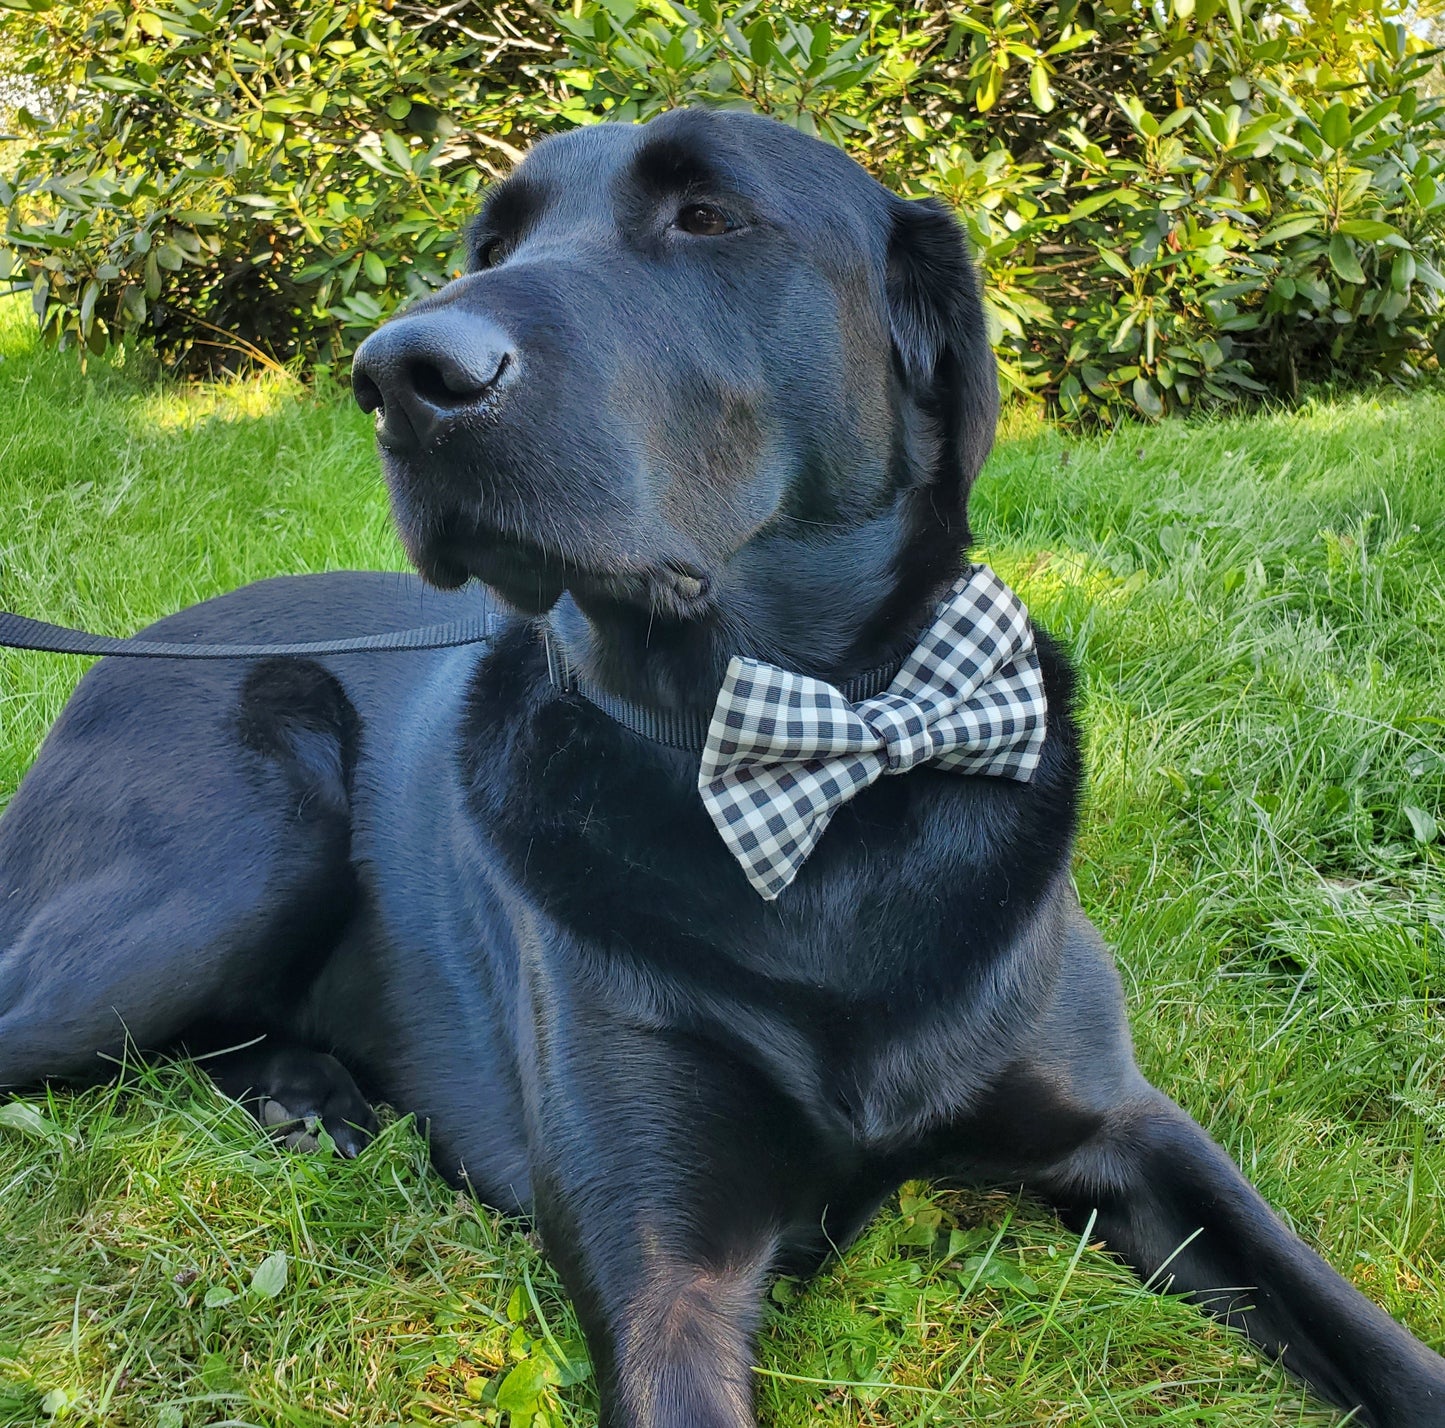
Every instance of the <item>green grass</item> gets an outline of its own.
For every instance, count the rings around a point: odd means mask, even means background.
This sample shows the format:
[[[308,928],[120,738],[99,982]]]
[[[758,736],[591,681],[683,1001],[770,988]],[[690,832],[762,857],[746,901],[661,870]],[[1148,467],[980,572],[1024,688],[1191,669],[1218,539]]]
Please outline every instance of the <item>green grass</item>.
[[[1445,1345],[1445,875],[1429,821],[1445,812],[1445,396],[1321,401],[1295,413],[1078,439],[1014,418],[977,491],[975,522],[990,558],[1081,660],[1093,788],[1075,874],[1085,903],[1119,952],[1144,1069],[1206,1124],[1300,1232],[1430,1344]],[[191,1067],[136,1068],[121,1087],[30,1099],[34,1112],[0,1111],[0,1422],[151,1425],[498,1422],[489,1397],[508,1372],[506,1403],[542,1402],[551,1423],[595,1423],[589,1384],[535,1392],[552,1360],[574,1364],[576,1327],[553,1275],[520,1226],[476,1209],[433,1176],[413,1126],[396,1121],[358,1162],[282,1154]],[[914,1187],[814,1286],[779,1285],[763,1338],[759,1398],[768,1425],[1319,1425],[1335,1421],[1288,1380],[1186,1306],[1145,1294],[1118,1265],[1009,1192],[957,1194]],[[252,577],[347,564],[400,568],[364,416],[268,380],[201,392],[158,389],[133,372],[39,352],[12,311],[0,322],[0,606],[116,632]],[[0,654],[0,799],[11,791],[80,670],[76,660]]]

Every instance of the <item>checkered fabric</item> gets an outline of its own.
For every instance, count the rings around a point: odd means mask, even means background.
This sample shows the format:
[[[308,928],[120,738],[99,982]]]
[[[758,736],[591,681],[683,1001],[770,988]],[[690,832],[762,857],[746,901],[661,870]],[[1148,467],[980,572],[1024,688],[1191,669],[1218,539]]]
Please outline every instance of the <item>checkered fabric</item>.
[[[791,882],[840,805],[885,774],[901,774],[926,761],[953,772],[1030,780],[1038,764],[1046,730],[1047,703],[1027,610],[1017,596],[986,566],[976,566],[953,586],[920,642],[884,694],[853,704],[824,681],[734,656],[715,706],[701,760],[698,789],[723,838],[760,894],[770,902]]]

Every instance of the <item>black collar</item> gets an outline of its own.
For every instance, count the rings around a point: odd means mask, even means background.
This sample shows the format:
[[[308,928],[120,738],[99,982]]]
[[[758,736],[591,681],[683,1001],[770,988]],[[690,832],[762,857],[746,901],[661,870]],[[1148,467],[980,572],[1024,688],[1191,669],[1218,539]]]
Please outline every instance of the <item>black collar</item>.
[[[544,619],[539,626],[546,654],[549,681],[560,694],[578,694],[632,733],[679,750],[700,753],[705,747],[713,710],[675,711],[644,706],[615,696],[581,675],[571,666],[549,620]],[[892,682],[904,662],[900,660],[858,675],[836,686],[848,703],[856,703],[882,693]]]

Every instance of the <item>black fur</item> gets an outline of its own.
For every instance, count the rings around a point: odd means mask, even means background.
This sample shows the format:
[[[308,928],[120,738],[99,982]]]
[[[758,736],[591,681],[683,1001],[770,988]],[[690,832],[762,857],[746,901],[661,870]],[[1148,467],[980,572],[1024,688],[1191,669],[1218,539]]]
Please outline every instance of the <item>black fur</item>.
[[[1281,1227],[1216,1147],[1134,1069],[1116,976],[1068,881],[1081,771],[1067,659],[1041,634],[1051,724],[1041,767],[1029,785],[923,770],[880,781],[842,809],[792,887],[771,904],[755,895],[700,807],[696,757],[645,741],[549,683],[534,620],[544,613],[573,665],[619,696],[664,708],[707,708],[734,653],[838,681],[902,655],[915,641],[968,545],[967,494],[992,441],[997,392],[979,294],[956,224],[938,204],[905,204],[833,149],[751,116],[681,111],[642,127],[599,126],[545,142],[488,202],[471,237],[477,269],[375,333],[356,359],[357,397],[375,412],[399,530],[432,591],[409,577],[337,574],[264,582],[172,616],[156,632],[208,639],[317,639],[430,622],[474,609],[478,577],[518,611],[490,648],[268,663],[101,662],[81,683],[0,826],[0,1085],[94,1074],[128,1033],[146,1047],[267,1041],[214,1067],[219,1083],[283,1129],[320,1117],[354,1150],[370,1124],[360,1089],[428,1120],[438,1166],[497,1206],[532,1213],[576,1300],[596,1362],[607,1428],[743,1428],[752,1420],[751,1342],[767,1275],[812,1270],[905,1177],[938,1174],[1023,1182],[1105,1237],[1147,1277],[1169,1259],[1169,1280],[1379,1428],[1425,1428],[1445,1422],[1445,1366]]]

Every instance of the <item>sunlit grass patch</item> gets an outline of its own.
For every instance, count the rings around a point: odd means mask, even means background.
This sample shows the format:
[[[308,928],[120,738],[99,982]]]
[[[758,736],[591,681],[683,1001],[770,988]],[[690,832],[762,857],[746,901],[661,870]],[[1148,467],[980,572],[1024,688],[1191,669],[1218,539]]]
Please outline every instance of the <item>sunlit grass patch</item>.
[[[136,407],[135,417],[140,422],[161,431],[188,430],[208,421],[235,421],[273,416],[288,403],[305,398],[305,389],[298,377],[283,371],[201,385],[179,384],[149,393]]]

